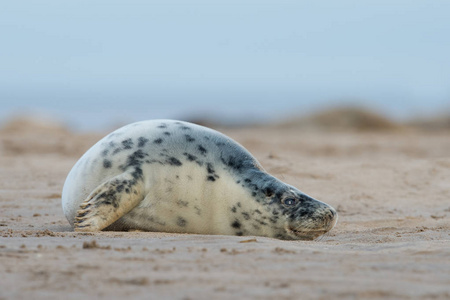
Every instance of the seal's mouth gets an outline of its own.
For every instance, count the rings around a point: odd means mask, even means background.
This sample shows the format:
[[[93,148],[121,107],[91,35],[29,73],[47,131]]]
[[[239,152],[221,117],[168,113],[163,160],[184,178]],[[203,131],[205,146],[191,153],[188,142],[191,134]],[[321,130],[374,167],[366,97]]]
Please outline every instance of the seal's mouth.
[[[300,230],[289,227],[286,227],[286,232],[287,230],[288,235],[295,239],[304,240],[313,240],[322,235],[328,232],[330,230]]]

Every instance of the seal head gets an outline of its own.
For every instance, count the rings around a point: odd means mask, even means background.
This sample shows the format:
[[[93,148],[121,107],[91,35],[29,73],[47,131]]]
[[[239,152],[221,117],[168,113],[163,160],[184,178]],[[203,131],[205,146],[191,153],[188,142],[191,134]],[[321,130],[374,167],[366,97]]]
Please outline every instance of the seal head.
[[[263,218],[270,221],[267,223],[273,223],[271,236],[282,239],[312,240],[330,231],[337,224],[338,215],[335,209],[329,205],[313,198],[307,195],[296,188],[281,181],[262,170],[252,169],[250,176],[253,180],[247,179],[247,189],[254,190],[253,194],[256,200],[271,217]],[[258,222],[262,225],[271,226],[268,224]]]
[[[293,190],[282,198],[278,204],[283,213],[286,217],[285,229],[288,236],[294,239],[312,240],[330,231],[335,225],[337,221],[337,214],[334,208],[324,203],[314,199],[304,194],[302,194]]]

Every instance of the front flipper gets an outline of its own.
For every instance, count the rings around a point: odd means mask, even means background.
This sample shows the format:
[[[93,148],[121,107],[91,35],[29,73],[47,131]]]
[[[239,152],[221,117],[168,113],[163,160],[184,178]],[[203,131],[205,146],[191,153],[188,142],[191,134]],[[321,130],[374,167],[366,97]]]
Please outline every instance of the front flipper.
[[[100,231],[110,225],[137,206],[144,197],[144,186],[141,178],[136,179],[133,173],[129,172],[125,172],[102,184],[93,191],[81,205],[75,216],[74,227],[74,231]]]

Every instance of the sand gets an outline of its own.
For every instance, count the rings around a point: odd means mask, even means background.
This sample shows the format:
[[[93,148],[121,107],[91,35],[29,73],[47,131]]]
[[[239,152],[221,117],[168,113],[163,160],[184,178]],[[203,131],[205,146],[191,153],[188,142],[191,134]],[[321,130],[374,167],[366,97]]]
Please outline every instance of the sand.
[[[76,134],[54,124],[32,123],[22,120],[5,125],[0,132],[0,299],[92,299],[97,298],[128,299],[450,299],[450,131],[428,131],[397,129],[358,132],[349,130],[329,131],[305,130],[294,125],[286,126],[222,129],[229,135],[249,149],[270,173],[338,209],[339,222],[331,232],[315,241],[283,241],[269,238],[133,232],[74,233],[61,210],[61,190],[66,176],[76,160],[105,133]]]

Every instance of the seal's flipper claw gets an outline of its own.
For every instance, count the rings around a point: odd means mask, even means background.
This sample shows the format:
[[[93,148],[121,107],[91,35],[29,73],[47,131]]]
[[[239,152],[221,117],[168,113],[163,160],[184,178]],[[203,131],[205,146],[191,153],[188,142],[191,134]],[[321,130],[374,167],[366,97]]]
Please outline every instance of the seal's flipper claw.
[[[95,189],[80,206],[76,214],[74,222],[74,231],[100,231],[113,223],[134,208],[144,197],[142,180],[136,178],[129,172],[125,172],[104,183]]]

